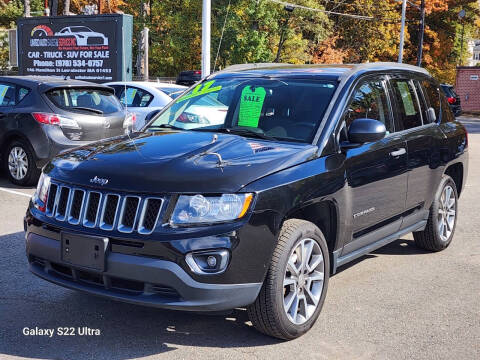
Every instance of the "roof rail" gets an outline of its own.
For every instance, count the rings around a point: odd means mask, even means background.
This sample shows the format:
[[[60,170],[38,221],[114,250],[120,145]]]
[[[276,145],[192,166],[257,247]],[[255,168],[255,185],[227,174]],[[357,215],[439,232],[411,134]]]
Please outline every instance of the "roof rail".
[[[252,70],[265,68],[280,67],[289,67],[294,66],[293,64],[279,63],[251,63],[247,64],[236,64],[228,66],[222,70],[220,72],[235,71]]]

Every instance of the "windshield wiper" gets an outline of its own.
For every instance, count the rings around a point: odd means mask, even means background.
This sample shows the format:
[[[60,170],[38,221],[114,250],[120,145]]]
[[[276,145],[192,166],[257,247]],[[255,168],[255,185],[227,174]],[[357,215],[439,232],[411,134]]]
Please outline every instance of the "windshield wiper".
[[[160,125],[150,126],[145,130],[156,129],[166,129],[183,130],[181,131],[185,130],[185,129],[178,127],[175,126],[170,124],[162,124]]]
[[[103,111],[96,109],[85,107],[72,107],[69,109],[81,110],[88,111],[99,114],[103,114]]]
[[[241,127],[235,127],[233,128],[223,128],[215,129],[215,131],[233,134],[246,136],[258,138],[273,141],[277,141],[277,139],[271,136],[245,128]]]

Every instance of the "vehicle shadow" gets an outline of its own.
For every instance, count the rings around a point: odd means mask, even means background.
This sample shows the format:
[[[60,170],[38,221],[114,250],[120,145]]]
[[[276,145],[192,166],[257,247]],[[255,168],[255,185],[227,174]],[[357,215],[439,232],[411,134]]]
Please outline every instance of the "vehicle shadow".
[[[175,311],[169,311],[118,302],[66,289],[49,283],[36,277],[28,271],[28,265],[25,255],[23,231],[17,233],[0,236],[0,241],[6,249],[4,260],[0,265],[0,322],[2,326],[0,346],[0,354],[23,357],[53,359],[89,358],[96,359],[125,359],[140,358],[172,351],[181,346],[220,348],[237,348],[275,344],[281,341],[263,335],[254,330],[250,323],[245,309],[236,309],[229,314],[213,315]],[[31,328],[54,329],[65,327],[100,329],[101,335],[97,336],[27,336],[22,333],[25,327]]]
[[[36,189],[36,186],[22,186],[16,185],[10,182],[4,169],[1,169],[1,165],[0,168],[0,187],[1,187],[14,190]]]
[[[336,273],[334,276],[356,265],[357,264],[370,259],[373,259],[380,255],[410,255],[429,254],[430,252],[421,249],[416,246],[413,240],[403,239],[398,239],[381,248],[360,257],[338,268]]]
[[[374,251],[372,254],[379,255],[412,255],[427,254],[431,254],[428,251],[418,248],[415,244],[414,240],[398,239],[387,245]]]

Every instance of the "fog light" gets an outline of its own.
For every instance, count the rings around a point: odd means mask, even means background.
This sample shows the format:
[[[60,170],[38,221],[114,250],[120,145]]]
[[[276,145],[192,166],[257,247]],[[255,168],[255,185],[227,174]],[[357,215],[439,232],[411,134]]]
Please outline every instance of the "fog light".
[[[216,258],[215,257],[210,255],[210,256],[207,257],[207,263],[209,267],[214,268],[216,266],[217,262]]]
[[[224,249],[220,250],[213,250],[194,252],[187,254],[185,258],[186,262],[189,266],[192,271],[197,274],[215,274],[222,273],[226,268],[228,264],[229,258],[229,252]]]

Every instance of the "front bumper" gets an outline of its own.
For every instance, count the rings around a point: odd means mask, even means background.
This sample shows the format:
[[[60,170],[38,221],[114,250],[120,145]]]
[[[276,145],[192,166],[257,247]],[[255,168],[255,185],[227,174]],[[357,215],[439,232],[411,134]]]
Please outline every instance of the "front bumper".
[[[53,283],[69,288],[130,303],[170,309],[200,311],[215,311],[226,310],[246,306],[254,302],[263,283],[221,284],[202,283],[194,280],[187,272],[174,262],[141,256],[130,255],[112,252],[108,254],[106,271],[102,273],[94,272],[72,267],[61,260],[61,245],[59,241],[28,231],[26,239],[26,250],[31,272],[40,277]]]

